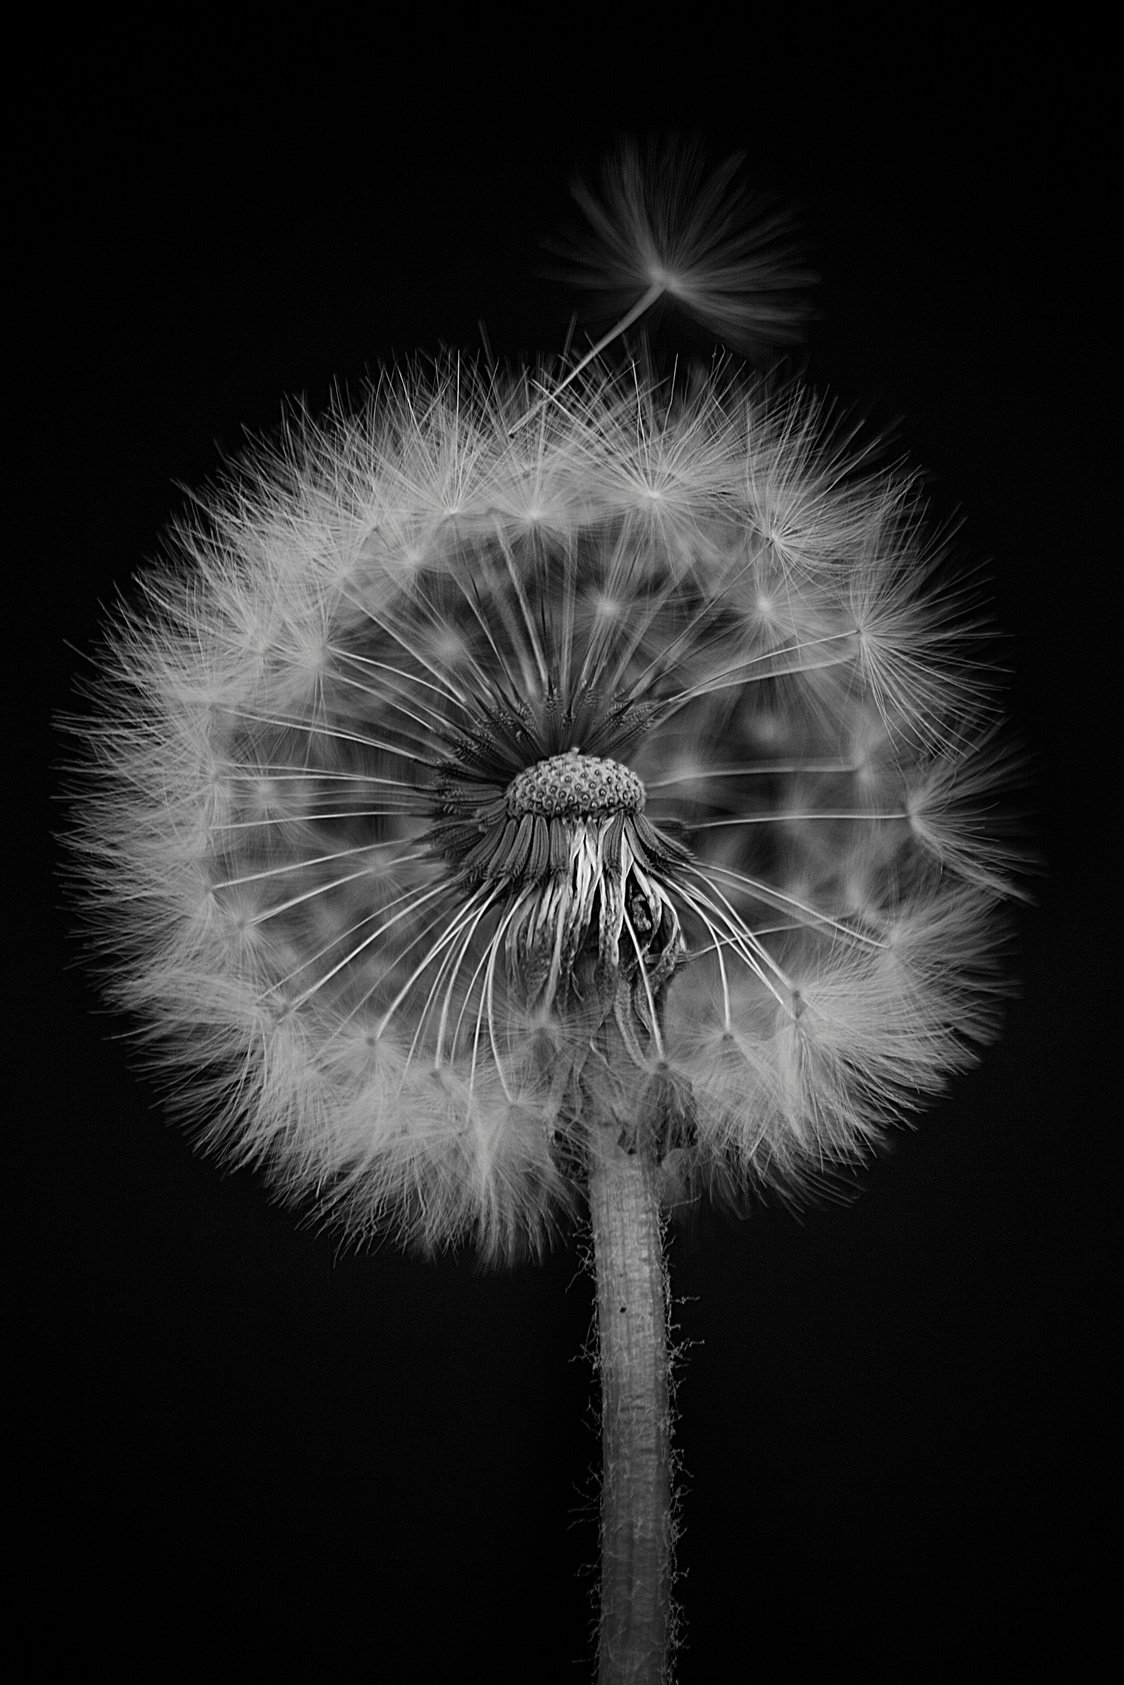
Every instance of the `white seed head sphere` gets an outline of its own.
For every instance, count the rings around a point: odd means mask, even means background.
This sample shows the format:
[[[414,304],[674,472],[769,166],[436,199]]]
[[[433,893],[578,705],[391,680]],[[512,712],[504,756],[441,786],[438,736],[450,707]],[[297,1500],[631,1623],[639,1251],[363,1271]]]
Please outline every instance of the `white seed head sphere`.
[[[544,401],[544,375],[503,379],[453,363],[384,380],[361,415],[292,423],[279,446],[256,450],[174,534],[175,561],[146,574],[105,640],[76,822],[86,896],[117,1000],[140,1018],[169,1062],[183,1065],[205,1142],[235,1161],[260,1163],[286,1197],[311,1197],[354,1240],[389,1231],[433,1249],[468,1239],[495,1260],[540,1246],[579,1188],[586,1145],[577,1090],[597,1081],[605,1027],[617,1027],[612,1105],[659,1121],[658,1150],[676,1197],[777,1187],[793,1196],[864,1155],[886,1129],[966,1062],[995,1026],[995,907],[1008,891],[1009,857],[984,820],[1003,767],[986,672],[971,656],[977,627],[925,538],[910,478],[849,469],[806,396],[718,375],[673,389],[592,362]]]

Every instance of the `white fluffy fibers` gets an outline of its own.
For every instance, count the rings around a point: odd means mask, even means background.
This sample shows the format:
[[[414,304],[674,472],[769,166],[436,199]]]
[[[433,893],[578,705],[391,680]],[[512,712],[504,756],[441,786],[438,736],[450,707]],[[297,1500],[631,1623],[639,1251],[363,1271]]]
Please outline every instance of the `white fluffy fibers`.
[[[167,1061],[182,1065],[206,1141],[235,1160],[261,1162],[286,1196],[311,1197],[355,1239],[388,1227],[431,1248],[470,1238],[497,1259],[540,1244],[582,1180],[584,1094],[598,1081],[606,1028],[616,1025],[613,1102],[657,1123],[658,1149],[678,1191],[803,1187],[857,1157],[969,1058],[994,1027],[996,906],[1008,890],[1008,853],[985,820],[1005,763],[972,612],[926,541],[910,479],[858,473],[831,447],[809,398],[717,376],[676,391],[593,365],[544,403],[542,380],[484,378],[455,363],[383,382],[359,417],[294,422],[279,446],[254,453],[177,533],[175,561],[147,573],[106,638],[75,813],[82,871],[115,998],[141,1017]]]

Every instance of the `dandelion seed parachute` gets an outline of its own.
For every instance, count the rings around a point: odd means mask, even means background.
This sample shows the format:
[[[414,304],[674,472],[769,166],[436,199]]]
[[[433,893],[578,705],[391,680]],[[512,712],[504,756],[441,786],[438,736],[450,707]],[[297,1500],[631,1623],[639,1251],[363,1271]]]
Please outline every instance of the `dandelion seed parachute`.
[[[145,1022],[162,1062],[186,1066],[208,1144],[236,1161],[263,1164],[286,1197],[309,1197],[354,1240],[388,1228],[431,1249],[469,1238],[493,1259],[541,1246],[572,1199],[587,1148],[575,1086],[600,1081],[595,1045],[601,1026],[619,1023],[626,1056],[612,1073],[614,1106],[637,1119],[659,1115],[668,1186],[684,1192],[803,1187],[863,1155],[889,1123],[938,1088],[994,1027],[994,909],[1007,888],[1008,854],[984,826],[985,795],[1004,771],[971,611],[940,583],[909,479],[848,474],[805,397],[715,376],[678,392],[595,366],[526,422],[535,387],[449,364],[384,380],[360,416],[294,423],[279,446],[254,452],[175,534],[172,565],[148,573],[106,639],[76,813],[82,873],[115,997]]]
[[[740,181],[741,155],[735,155],[709,171],[701,146],[684,140],[663,140],[642,150],[636,142],[625,143],[605,164],[597,190],[579,178],[572,188],[586,225],[581,234],[555,243],[569,283],[587,291],[597,315],[618,319],[611,338],[662,300],[693,320],[724,345],[747,354],[799,340],[804,322],[806,289],[813,278],[801,261],[793,221],[788,211],[764,195],[748,191]]]

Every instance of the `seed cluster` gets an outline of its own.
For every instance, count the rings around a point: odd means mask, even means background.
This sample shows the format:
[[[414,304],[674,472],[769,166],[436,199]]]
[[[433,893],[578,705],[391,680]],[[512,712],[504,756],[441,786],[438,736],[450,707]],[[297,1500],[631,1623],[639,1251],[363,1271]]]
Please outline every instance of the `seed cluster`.
[[[473,1236],[492,1258],[546,1244],[589,1146],[574,1087],[631,1128],[658,1116],[681,1199],[773,1188],[794,1199],[857,1159],[995,1034],[996,918],[1018,859],[995,808],[1009,771],[977,607],[924,535],[911,479],[853,472],[807,398],[711,381],[676,396],[594,370],[539,412],[529,382],[472,384],[460,364],[425,385],[386,388],[358,419],[293,430],[277,457],[251,461],[178,538],[179,562],[153,580],[107,644],[76,836],[116,1000],[138,1012],[193,1081],[209,1142],[242,1162],[265,1162],[287,1196],[307,1195],[357,1239],[389,1224],[433,1248]]]
[[[578,750],[571,750],[537,763],[519,774],[509,785],[505,794],[506,810],[513,817],[532,815],[549,819],[560,817],[590,817],[597,814],[617,813],[640,814],[646,805],[643,784],[630,770],[614,760],[581,754]]]

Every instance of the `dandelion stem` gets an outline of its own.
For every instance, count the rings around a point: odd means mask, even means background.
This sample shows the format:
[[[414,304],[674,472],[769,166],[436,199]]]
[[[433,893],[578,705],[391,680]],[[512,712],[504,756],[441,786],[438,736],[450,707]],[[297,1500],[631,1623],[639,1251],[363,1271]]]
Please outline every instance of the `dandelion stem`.
[[[598,1118],[589,1181],[589,1202],[596,1273],[602,1418],[601,1565],[598,1685],[658,1685],[664,1678],[671,1631],[672,1526],[667,1281],[654,1155],[642,1140],[628,1140],[615,1116]]]

